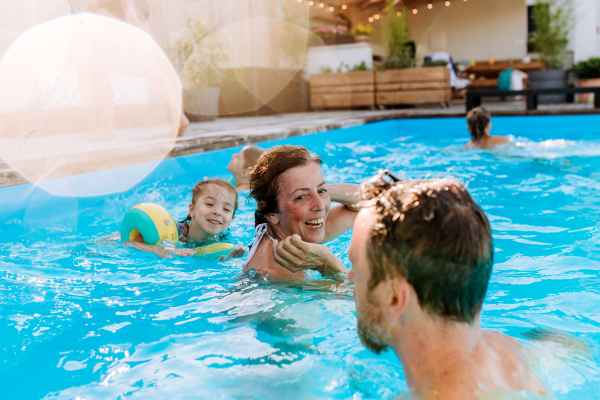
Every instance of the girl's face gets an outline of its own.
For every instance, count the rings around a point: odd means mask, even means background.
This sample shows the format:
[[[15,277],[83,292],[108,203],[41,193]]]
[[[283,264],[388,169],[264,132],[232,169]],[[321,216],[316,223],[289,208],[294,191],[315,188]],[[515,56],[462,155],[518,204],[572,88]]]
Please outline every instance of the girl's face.
[[[243,170],[244,161],[243,148],[240,152],[233,155],[232,156],[231,160],[227,167],[227,170],[233,174],[234,176],[238,176],[242,174]]]
[[[280,190],[278,200],[279,212],[267,215],[267,217],[273,225],[276,234],[282,237],[287,237],[297,233],[305,242],[319,243],[325,238],[325,223],[331,204],[330,196],[325,187],[325,183],[320,166],[315,161],[310,164],[289,169],[279,176]]]
[[[235,200],[232,193],[216,185],[212,184],[207,186],[206,190],[198,197],[195,203],[189,205],[190,214],[192,218],[191,224],[195,224],[199,231],[204,232],[209,235],[217,235],[227,230],[233,218]]]

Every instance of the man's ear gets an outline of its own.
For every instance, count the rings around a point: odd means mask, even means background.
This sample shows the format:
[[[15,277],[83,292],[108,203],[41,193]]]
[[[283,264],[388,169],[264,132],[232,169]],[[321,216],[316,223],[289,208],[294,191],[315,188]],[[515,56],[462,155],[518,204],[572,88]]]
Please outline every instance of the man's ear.
[[[279,219],[276,213],[270,213],[265,215],[266,219],[273,225],[278,225],[279,223]]]
[[[411,291],[410,284],[404,279],[399,277],[395,277],[388,280],[386,283],[388,294],[388,301],[390,325],[393,326],[405,312],[407,308],[413,292]]]

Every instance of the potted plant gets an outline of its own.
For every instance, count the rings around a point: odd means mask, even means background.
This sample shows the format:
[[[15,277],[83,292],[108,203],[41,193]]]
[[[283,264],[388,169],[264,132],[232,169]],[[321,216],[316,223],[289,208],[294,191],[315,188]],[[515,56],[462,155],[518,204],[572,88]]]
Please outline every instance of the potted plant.
[[[310,76],[310,91],[311,107],[319,109],[331,108],[346,109],[360,107],[374,107],[375,103],[374,94],[374,75],[372,70],[368,67],[366,61],[360,63],[351,67],[342,62],[335,73],[329,66],[321,68],[321,74],[314,74]]]
[[[587,60],[581,61],[574,65],[573,71],[578,80],[578,87],[600,87],[600,57],[592,57]],[[579,98],[580,102],[583,103],[593,102],[594,94],[582,93]]]
[[[208,121],[215,120],[218,115],[219,107],[220,85],[224,77],[223,64],[228,60],[228,56],[223,52],[222,45],[217,42],[215,35],[210,33],[204,24],[198,20],[187,20],[185,29],[175,41],[178,61],[181,67],[181,76],[184,89],[183,94],[183,107],[190,120],[197,121]]]
[[[376,101],[378,105],[390,106],[395,105],[438,103],[448,103],[451,99],[450,73],[448,68],[439,64],[416,69],[416,64],[414,46],[410,39],[410,32],[405,17],[406,13],[402,12],[398,15],[393,12],[386,15],[387,29],[388,57],[383,63],[380,69],[375,74]]]
[[[373,33],[373,29],[371,25],[366,25],[358,24],[355,30],[354,35],[354,40],[358,43],[366,43],[370,42],[370,38]]]
[[[568,86],[568,71],[563,69],[566,58],[566,47],[569,42],[569,35],[574,23],[572,0],[536,0],[532,15],[535,29],[528,40],[538,54],[541,61],[547,69],[543,71],[533,71],[529,73],[530,88],[564,88]],[[538,98],[540,103],[556,103],[565,102],[566,95],[543,95]]]
[[[310,31],[323,40],[322,43],[326,45],[334,45],[354,43],[354,39],[350,33],[347,26],[342,25],[336,26],[324,26],[313,27]],[[312,41],[311,45],[321,45],[321,43]]]

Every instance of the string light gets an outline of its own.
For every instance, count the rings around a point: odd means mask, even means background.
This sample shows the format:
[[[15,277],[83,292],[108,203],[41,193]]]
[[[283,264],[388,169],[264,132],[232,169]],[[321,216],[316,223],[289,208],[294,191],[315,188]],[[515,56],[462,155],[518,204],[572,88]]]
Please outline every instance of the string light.
[[[324,3],[320,3],[319,6],[320,8],[324,8],[325,4]]]
[[[418,12],[417,8],[413,8],[412,12],[414,13],[412,14],[417,14]]]
[[[433,8],[433,4],[431,3],[432,2],[428,3],[427,8],[431,10]]]
[[[302,0],[297,0],[299,4],[300,2],[301,4]]]
[[[380,18],[379,14],[376,14],[372,17],[377,20]]]
[[[450,1],[448,0],[445,2],[445,4],[448,8],[450,5]]]
[[[369,22],[373,22],[373,17],[369,17]]]
[[[308,2],[309,7],[310,6],[313,6],[314,2],[311,0]]]
[[[329,9],[330,12],[333,12],[334,11],[334,7],[332,6],[330,6]]]
[[[397,15],[399,18],[402,14],[402,12],[398,11],[397,14]]]
[[[347,5],[344,4],[344,6],[343,4],[341,8],[344,10],[348,9],[347,8]]]

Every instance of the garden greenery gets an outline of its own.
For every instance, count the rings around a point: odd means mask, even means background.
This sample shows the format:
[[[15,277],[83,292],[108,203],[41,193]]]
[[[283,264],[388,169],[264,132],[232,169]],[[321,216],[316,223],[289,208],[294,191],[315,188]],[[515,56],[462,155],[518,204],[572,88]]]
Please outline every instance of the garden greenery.
[[[592,57],[587,60],[581,61],[574,65],[573,70],[576,76],[580,79],[595,79],[600,78],[600,57]]]
[[[177,60],[182,68],[182,79],[186,87],[204,87],[219,86],[223,80],[224,76],[222,65],[228,61],[228,57],[223,51],[222,45],[217,42],[215,35],[210,33],[203,22],[198,20],[188,19],[184,29],[175,40],[177,52]]]
[[[530,36],[529,41],[539,55],[540,59],[545,65],[547,69],[562,69],[566,58],[566,47],[569,42],[569,36],[574,24],[574,12],[572,0],[536,0],[532,15],[535,26],[535,31]]]
[[[388,59],[383,62],[383,69],[395,69],[415,67],[416,63],[413,50],[409,45],[410,39],[410,31],[405,17],[406,13],[402,12],[398,16],[394,9],[386,15],[387,29],[388,51]]]

